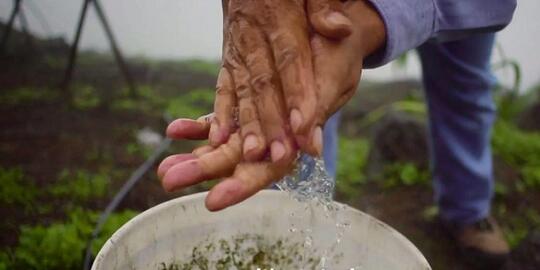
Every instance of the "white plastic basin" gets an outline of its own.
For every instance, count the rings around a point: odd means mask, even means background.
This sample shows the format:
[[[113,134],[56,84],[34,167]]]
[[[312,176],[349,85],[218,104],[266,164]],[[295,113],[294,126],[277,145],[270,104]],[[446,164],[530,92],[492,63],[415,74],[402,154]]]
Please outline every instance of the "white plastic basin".
[[[205,192],[178,198],[161,204],[142,213],[121,227],[105,244],[97,256],[92,268],[94,270],[129,269],[161,269],[169,264],[187,262],[192,256],[195,248],[202,252],[210,244],[219,249],[221,240],[227,241],[244,237],[256,236],[271,244],[283,241],[283,254],[290,255],[293,260],[298,260],[290,246],[306,242],[306,236],[291,228],[309,228],[313,246],[316,250],[302,258],[314,257],[320,259],[320,253],[334,243],[335,249],[331,254],[332,258],[327,265],[327,269],[335,270],[340,269],[422,270],[431,269],[427,261],[415,246],[402,235],[382,222],[362,212],[347,206],[339,214],[340,220],[345,220],[351,225],[343,231],[342,241],[335,243],[337,229],[334,218],[329,218],[321,207],[310,207],[306,212],[306,205],[290,198],[288,194],[278,191],[265,190],[240,204],[216,213],[208,212],[204,206]],[[298,268],[291,266],[276,265],[273,269]],[[301,253],[305,250],[301,248],[295,251]],[[209,254],[209,260],[216,256]]]

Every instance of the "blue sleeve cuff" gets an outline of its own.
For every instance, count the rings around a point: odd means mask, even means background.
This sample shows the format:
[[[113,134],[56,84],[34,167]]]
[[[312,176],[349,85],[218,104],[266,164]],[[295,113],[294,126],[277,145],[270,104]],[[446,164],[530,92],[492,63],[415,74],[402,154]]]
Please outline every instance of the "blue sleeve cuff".
[[[373,54],[364,59],[364,68],[373,68],[381,66],[397,58],[403,53],[420,45],[434,35],[437,21],[435,3],[431,0],[407,0],[403,1],[395,0],[369,0],[379,13],[384,21],[386,32],[386,45]]]

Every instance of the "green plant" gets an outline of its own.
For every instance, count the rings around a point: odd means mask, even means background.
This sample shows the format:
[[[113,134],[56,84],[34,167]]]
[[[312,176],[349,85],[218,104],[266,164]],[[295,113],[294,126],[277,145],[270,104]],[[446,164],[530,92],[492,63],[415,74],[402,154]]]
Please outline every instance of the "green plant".
[[[365,139],[359,138],[351,139],[353,138],[340,137],[339,142],[339,150],[338,154],[336,187],[338,191],[350,197],[356,196],[359,191],[359,186],[366,182],[366,177],[364,174],[364,169],[366,165],[369,151],[369,142]]]
[[[43,88],[36,88],[23,87],[11,90],[7,90],[0,92],[0,105],[13,105],[24,104],[33,102],[38,101],[51,101],[55,99],[59,96],[59,92],[55,89]]]
[[[400,185],[410,186],[415,185],[424,185],[429,183],[430,178],[430,174],[428,170],[422,169],[417,166],[413,163],[407,162],[403,163],[399,162],[388,165],[384,168],[383,175],[383,186],[387,188],[394,187]]]
[[[136,90],[137,97],[135,100],[130,94],[129,89],[123,89],[120,97],[116,98],[112,101],[110,105],[113,110],[134,110],[143,112],[147,113],[151,113],[157,111],[161,111],[166,104],[166,100],[161,96],[157,92],[152,86],[146,85],[139,85]]]
[[[515,215],[510,218],[507,218],[504,225],[502,226],[505,237],[509,244],[512,248],[516,247],[527,235],[531,231],[540,228],[540,214],[537,210],[533,209],[528,209],[519,215]]]
[[[33,226],[22,226],[18,244],[14,249],[13,262],[17,269],[80,269],[82,264],[84,252],[88,241],[91,235],[99,213],[78,208],[70,213],[67,222],[58,222],[45,226],[41,225]],[[125,211],[121,213],[113,214],[105,225],[102,231],[94,243],[92,249],[95,254],[107,239],[123,224],[136,215],[134,211]]]
[[[128,155],[135,156],[139,156],[144,158],[148,158],[151,155],[152,151],[150,148],[140,144],[136,142],[132,142],[127,144],[126,145],[126,152]]]
[[[60,173],[58,181],[48,188],[48,192],[52,195],[57,197],[68,198],[72,200],[83,202],[93,198],[99,198],[105,196],[108,190],[110,181],[108,175],[97,173],[97,174],[82,170],[71,171],[67,170],[64,170]]]
[[[213,62],[197,59],[191,59],[193,60],[189,60],[182,62],[184,63],[193,71],[198,72],[205,73],[216,76],[219,74],[220,66],[217,62]]]
[[[89,109],[94,108],[100,105],[101,99],[98,93],[94,87],[87,85],[81,85],[72,89],[73,94],[73,107],[84,110],[85,109]]]
[[[425,119],[427,112],[427,108],[424,102],[412,98],[409,100],[402,100],[380,106],[381,107],[376,108],[367,114],[361,121],[361,126],[366,127],[371,125],[383,118],[388,112],[390,110],[401,112],[408,113],[421,119]]]
[[[522,185],[525,187],[540,188],[540,134],[531,132],[527,132],[520,130],[508,122],[502,121],[498,121],[495,125],[492,140],[493,150],[498,155],[506,162],[512,166],[520,172],[521,180],[517,185]]]
[[[13,269],[12,264],[12,259],[10,255],[7,251],[0,250],[0,270],[4,270]]]
[[[194,89],[188,93],[178,97],[170,99],[166,111],[174,118],[196,118],[202,115],[208,114],[212,111],[212,107],[214,99],[214,92],[210,89]]]
[[[32,182],[25,178],[23,171],[19,168],[4,168],[0,167],[0,203],[10,205],[10,204],[23,206],[27,210],[33,206],[36,197],[38,193],[37,189]]]

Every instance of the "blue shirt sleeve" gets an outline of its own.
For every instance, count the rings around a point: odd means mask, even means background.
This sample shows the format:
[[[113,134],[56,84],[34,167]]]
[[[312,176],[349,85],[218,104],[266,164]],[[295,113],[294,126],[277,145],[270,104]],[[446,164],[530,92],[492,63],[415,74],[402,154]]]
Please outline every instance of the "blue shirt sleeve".
[[[496,31],[502,29],[511,21],[516,5],[516,0],[369,0],[379,13],[385,24],[387,38],[385,46],[364,60],[364,68],[374,68],[385,64],[398,57],[403,53],[420,45],[430,39],[446,41],[460,38],[474,33]]]

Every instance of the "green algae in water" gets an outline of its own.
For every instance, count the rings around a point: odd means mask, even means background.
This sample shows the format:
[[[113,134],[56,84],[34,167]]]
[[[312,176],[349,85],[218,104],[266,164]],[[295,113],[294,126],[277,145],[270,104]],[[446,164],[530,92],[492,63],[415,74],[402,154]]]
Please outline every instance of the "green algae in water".
[[[158,270],[229,270],[233,269],[238,270],[248,270],[259,269],[263,270],[278,269],[296,269],[315,270],[320,263],[321,256],[317,254],[316,250],[306,250],[302,242],[292,242],[287,239],[279,239],[272,241],[265,239],[262,235],[242,234],[228,239],[221,239],[217,240],[209,239],[198,244],[192,248],[191,256],[182,260],[167,263],[163,262],[159,265]]]

